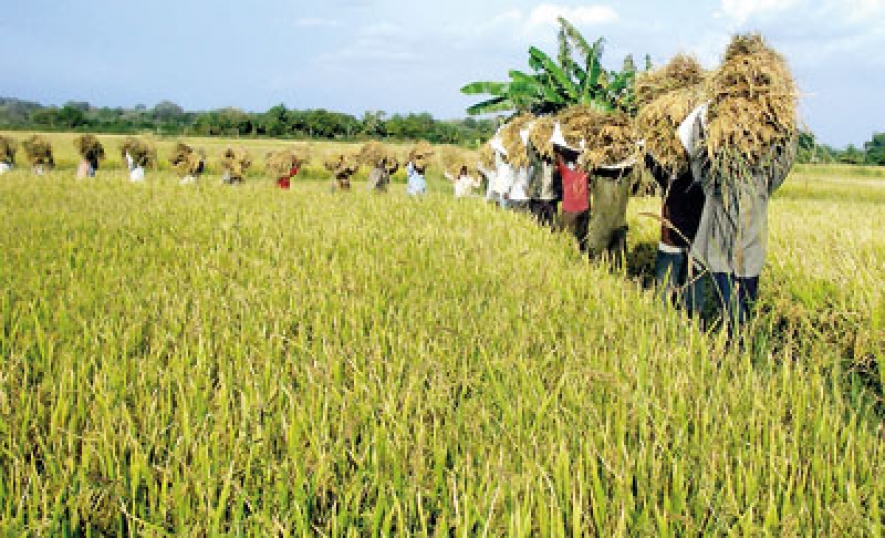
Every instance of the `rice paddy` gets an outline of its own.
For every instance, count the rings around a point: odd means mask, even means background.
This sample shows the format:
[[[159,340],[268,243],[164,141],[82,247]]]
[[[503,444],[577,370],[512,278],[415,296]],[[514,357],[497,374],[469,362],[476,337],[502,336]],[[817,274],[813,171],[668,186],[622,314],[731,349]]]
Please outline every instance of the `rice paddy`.
[[[0,532],[4,535],[498,536],[567,535],[881,535],[885,503],[882,408],[885,296],[885,195],[878,173],[829,168],[823,181],[814,168],[800,168],[771,202],[769,264],[763,276],[763,303],[744,347],[728,346],[722,334],[705,334],[676,312],[663,308],[645,284],[659,232],[657,198],[630,201],[630,262],[621,270],[583,260],[568,237],[552,234],[523,216],[494,209],[479,200],[454,200],[430,163],[431,195],[419,200],[407,198],[401,184],[379,197],[356,185],[351,193],[330,193],[321,157],[341,151],[341,146],[310,145],[315,162],[289,192],[277,190],[262,170],[261,156],[287,144],[274,142],[187,140],[214,164],[226,146],[243,145],[258,161],[241,187],[223,187],[214,168],[195,186],[180,187],[173,170],[163,165],[138,186],[125,181],[116,141],[101,136],[109,157],[94,179],[74,180],[75,151],[69,135],[50,135],[58,167],[43,177],[33,177],[24,165],[0,178]],[[165,156],[175,140],[155,144]]]

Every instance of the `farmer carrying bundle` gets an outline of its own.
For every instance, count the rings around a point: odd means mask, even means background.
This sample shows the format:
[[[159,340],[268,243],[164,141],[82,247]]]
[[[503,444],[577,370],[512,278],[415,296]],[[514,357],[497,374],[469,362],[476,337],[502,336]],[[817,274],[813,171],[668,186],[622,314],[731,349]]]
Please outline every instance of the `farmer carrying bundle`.
[[[408,178],[407,193],[413,196],[422,195],[426,193],[426,186],[425,175],[426,169],[429,163],[429,158],[435,153],[432,147],[427,141],[420,141],[411,149],[406,169]]]
[[[711,78],[707,90],[710,104],[696,108],[679,129],[679,135],[688,152],[694,177],[704,189],[706,200],[699,227],[693,246],[693,253],[714,276],[723,319],[731,329],[747,320],[757,296],[759,280],[766,258],[768,201],[771,195],[785,180],[795,160],[797,136],[797,90],[785,58],[768,46],[759,34],[735,35],[726,51],[724,61]]]
[[[290,189],[292,178],[298,174],[306,159],[303,152],[300,153],[293,149],[291,150],[282,150],[268,153],[265,162],[265,168],[276,180],[277,187],[284,190]]]
[[[551,141],[555,126],[555,118],[551,116],[543,116],[535,119],[530,128],[528,150],[529,160],[531,173],[529,183],[530,210],[540,224],[547,226],[554,226],[557,210],[557,204],[561,198],[561,179],[555,168],[555,152]]]
[[[689,166],[688,155],[677,134],[678,127],[691,112],[705,100],[704,85],[707,75],[694,57],[678,55],[661,68],[641,75],[637,81],[637,92],[640,107],[637,118],[637,130],[645,146],[644,164],[662,190],[661,237],[655,260],[655,279],[659,295],[665,303],[675,303],[692,316],[702,309],[704,280],[694,276],[699,271],[690,260],[689,251],[697,231],[705,199],[703,191],[694,180]]]
[[[507,202],[507,207],[517,211],[528,212],[530,208],[530,201],[528,192],[530,180],[529,136],[535,117],[528,113],[521,113],[510,120],[498,133],[506,153],[508,163],[512,167],[513,181],[505,195]]]
[[[324,166],[333,176],[333,181],[332,190],[350,190],[351,185],[350,179],[359,170],[359,163],[355,157],[344,154],[333,154],[326,158],[324,162]]]
[[[251,156],[245,149],[238,147],[228,147],[222,154],[220,163],[223,171],[222,183],[229,185],[237,185],[243,183],[246,170],[251,166],[252,162]]]
[[[39,176],[43,175],[54,167],[54,159],[50,142],[40,135],[33,135],[25,140],[22,145],[29,163],[34,173]]]
[[[391,175],[397,171],[399,167],[399,163],[397,158],[391,148],[377,141],[370,141],[364,145],[358,155],[358,159],[361,164],[370,168],[370,172],[368,178],[368,188],[378,192],[386,192],[390,181]]]
[[[157,159],[156,149],[150,144],[144,140],[132,137],[127,137],[121,147],[121,153],[129,171],[130,180],[134,182],[141,182],[145,180],[145,168],[155,166]]]
[[[74,145],[81,157],[81,161],[78,167],[76,175],[77,178],[94,177],[101,161],[105,159],[105,151],[100,141],[94,135],[88,134],[77,136],[74,140]]]
[[[0,135],[0,175],[10,170],[14,167],[15,159],[15,154],[18,148],[18,143],[16,139]]]
[[[442,152],[442,159],[444,170],[444,177],[452,182],[454,194],[455,198],[461,198],[468,197],[474,194],[474,190],[480,187],[480,182],[475,173],[476,166],[471,164],[477,160],[468,152],[452,146],[446,146]]]
[[[194,183],[205,170],[206,153],[201,149],[196,150],[187,144],[180,142],[176,146],[170,158],[170,163],[176,170],[180,178],[180,184],[185,185]]]

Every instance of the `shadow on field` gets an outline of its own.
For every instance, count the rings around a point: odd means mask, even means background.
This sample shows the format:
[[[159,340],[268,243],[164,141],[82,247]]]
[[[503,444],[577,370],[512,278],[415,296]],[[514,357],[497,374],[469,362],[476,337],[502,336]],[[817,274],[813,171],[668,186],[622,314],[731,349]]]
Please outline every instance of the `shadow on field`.
[[[632,246],[628,251],[626,257],[626,268],[628,276],[634,279],[641,284],[644,289],[652,289],[654,286],[654,272],[655,260],[658,247],[657,243],[641,243]]]

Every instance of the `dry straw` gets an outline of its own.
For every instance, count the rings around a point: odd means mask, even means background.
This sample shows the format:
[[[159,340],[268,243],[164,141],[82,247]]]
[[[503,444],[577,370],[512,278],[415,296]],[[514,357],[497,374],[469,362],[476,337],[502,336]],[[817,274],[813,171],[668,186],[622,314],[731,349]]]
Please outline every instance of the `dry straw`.
[[[392,167],[398,169],[398,160],[392,149],[383,143],[376,141],[370,141],[363,145],[357,157],[360,164],[371,168],[382,168],[389,171]]]
[[[105,156],[105,151],[100,141],[93,134],[85,134],[74,138],[74,145],[81,157],[86,160],[92,162],[98,162],[104,160]]]
[[[430,157],[432,157],[435,152],[433,147],[426,141],[421,140],[410,150],[408,157],[410,161],[420,170],[426,169]]]
[[[336,153],[327,157],[324,162],[324,167],[337,178],[347,178],[355,174],[359,167],[359,163],[356,157],[344,154]]]
[[[677,134],[677,130],[682,121],[699,105],[705,101],[704,86],[706,75],[699,62],[692,56],[678,55],[660,69],[642,74],[637,81],[637,94],[640,107],[636,120],[637,137],[645,141],[646,151],[652,155],[659,166],[669,174],[678,174],[688,170],[688,155]]]
[[[47,139],[39,135],[33,135],[25,140],[22,145],[29,163],[32,166],[42,166],[50,168],[54,166],[54,161],[51,144]]]
[[[0,161],[9,164],[14,164],[15,154],[18,148],[18,141],[13,138],[0,135]]]
[[[250,154],[244,149],[240,147],[227,147],[222,155],[221,162],[221,167],[228,172],[231,177],[236,178],[242,178],[246,170],[251,166],[252,162]]]
[[[505,150],[507,153],[507,159],[510,164],[516,167],[525,167],[529,165],[529,158],[526,146],[522,138],[521,132],[530,127],[535,118],[531,113],[522,113],[511,119],[500,131],[500,137]]]
[[[723,64],[711,77],[707,89],[711,101],[707,117],[706,144],[711,167],[710,177],[715,179],[720,189],[744,185],[764,188],[766,185],[755,185],[756,180],[763,180],[772,167],[788,164],[778,158],[794,144],[797,131],[797,89],[786,60],[767,45],[759,34],[735,35],[727,50]]]
[[[479,165],[488,170],[493,170],[496,166],[495,152],[490,143],[487,142],[481,146],[478,157]]]
[[[555,122],[555,118],[548,116],[544,116],[536,119],[533,124],[529,136],[530,142],[535,149],[543,158],[551,160],[554,158],[554,150],[551,140],[554,130]]]
[[[462,170],[466,169],[468,175],[473,175],[477,168],[476,164],[477,160],[474,152],[451,146],[447,146],[442,149],[441,158],[445,172],[451,176],[456,178],[460,176]]]
[[[136,166],[145,167],[153,167],[157,161],[157,153],[155,148],[149,143],[141,139],[132,137],[127,137],[124,141],[121,147],[121,152],[124,157],[128,153]]]
[[[566,141],[572,148],[583,148],[578,164],[590,172],[602,166],[610,166],[618,164],[636,155],[635,128],[632,120],[627,114],[620,112],[604,113],[586,105],[576,105],[561,112],[558,117]]]
[[[196,150],[187,144],[179,142],[176,146],[170,158],[170,164],[176,169],[180,176],[195,176],[201,173],[205,165],[206,155],[203,150]]]

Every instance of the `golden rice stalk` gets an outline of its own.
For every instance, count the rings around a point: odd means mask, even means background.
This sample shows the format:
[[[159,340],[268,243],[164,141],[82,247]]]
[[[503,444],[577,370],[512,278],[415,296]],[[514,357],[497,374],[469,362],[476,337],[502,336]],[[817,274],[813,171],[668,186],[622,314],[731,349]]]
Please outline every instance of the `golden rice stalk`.
[[[363,145],[357,157],[360,164],[371,168],[389,168],[396,163],[398,169],[398,160],[392,149],[382,143],[375,141],[371,141]]]
[[[268,153],[265,162],[265,169],[274,177],[280,177],[287,176],[293,167],[301,167],[303,164],[303,158],[298,155],[294,149],[292,150],[282,150]]]
[[[54,166],[54,160],[52,152],[52,148],[50,142],[40,135],[33,135],[25,140],[22,145],[29,163],[32,167],[39,165],[50,168]]]
[[[620,112],[604,113],[586,105],[577,105],[563,110],[558,117],[566,141],[572,148],[580,148],[583,141],[583,151],[579,159],[579,165],[589,171],[605,165],[615,165],[636,155],[637,149],[635,127],[632,120],[627,114]]]
[[[529,165],[529,159],[526,146],[523,142],[520,132],[527,128],[535,118],[531,113],[522,113],[513,118],[501,129],[500,134],[504,148],[507,153],[507,159],[510,164],[516,167],[525,167]]]
[[[420,159],[425,165],[428,158],[434,155],[435,152],[433,147],[426,141],[421,140],[410,150],[408,156],[409,160],[416,163]]]
[[[353,156],[337,153],[328,156],[324,162],[324,167],[336,177],[339,178],[347,178],[354,174],[359,168],[358,159]]]
[[[10,164],[14,164],[15,154],[18,148],[18,141],[11,137],[0,135],[0,162],[4,162]]]
[[[230,176],[238,178],[242,178],[246,170],[251,166],[252,162],[251,156],[245,149],[238,147],[227,147],[222,155],[221,164],[223,169],[229,172]]]
[[[176,146],[169,160],[172,167],[176,169],[180,176],[186,176],[188,175],[195,176],[201,173],[205,165],[206,155],[203,150],[196,150],[187,144],[179,142]]]
[[[105,151],[100,141],[93,134],[85,134],[74,138],[74,146],[83,159],[96,162],[104,160],[105,156]]]
[[[677,130],[682,121],[699,105],[705,100],[702,87],[696,86],[674,90],[660,96],[640,109],[636,118],[637,137],[645,141],[645,149],[668,174],[681,174],[689,168],[688,155],[677,134]]]
[[[487,142],[480,147],[478,158],[480,165],[488,170],[494,169],[496,165],[495,152],[491,145]]]
[[[711,100],[707,119],[706,144],[711,166],[711,178],[730,183],[749,184],[771,165],[770,157],[793,143],[798,129],[797,106],[798,92],[787,62],[781,55],[766,45],[763,38],[757,34],[734,36],[727,50],[724,62],[711,78],[707,90]]]
[[[124,158],[127,153],[131,156],[137,166],[145,167],[145,168],[154,166],[157,161],[157,154],[156,149],[149,143],[140,139],[132,137],[127,137],[121,146],[121,153]]]
[[[554,153],[553,146],[551,142],[551,137],[554,130],[555,118],[551,116],[543,116],[536,119],[532,126],[529,138],[531,143],[536,150],[543,158],[551,160],[554,158]]]
[[[695,87],[704,83],[708,75],[695,57],[690,55],[678,54],[665,65],[658,69],[638,74],[635,85],[637,103],[640,108],[648,105],[660,97],[671,92],[691,87]]]

